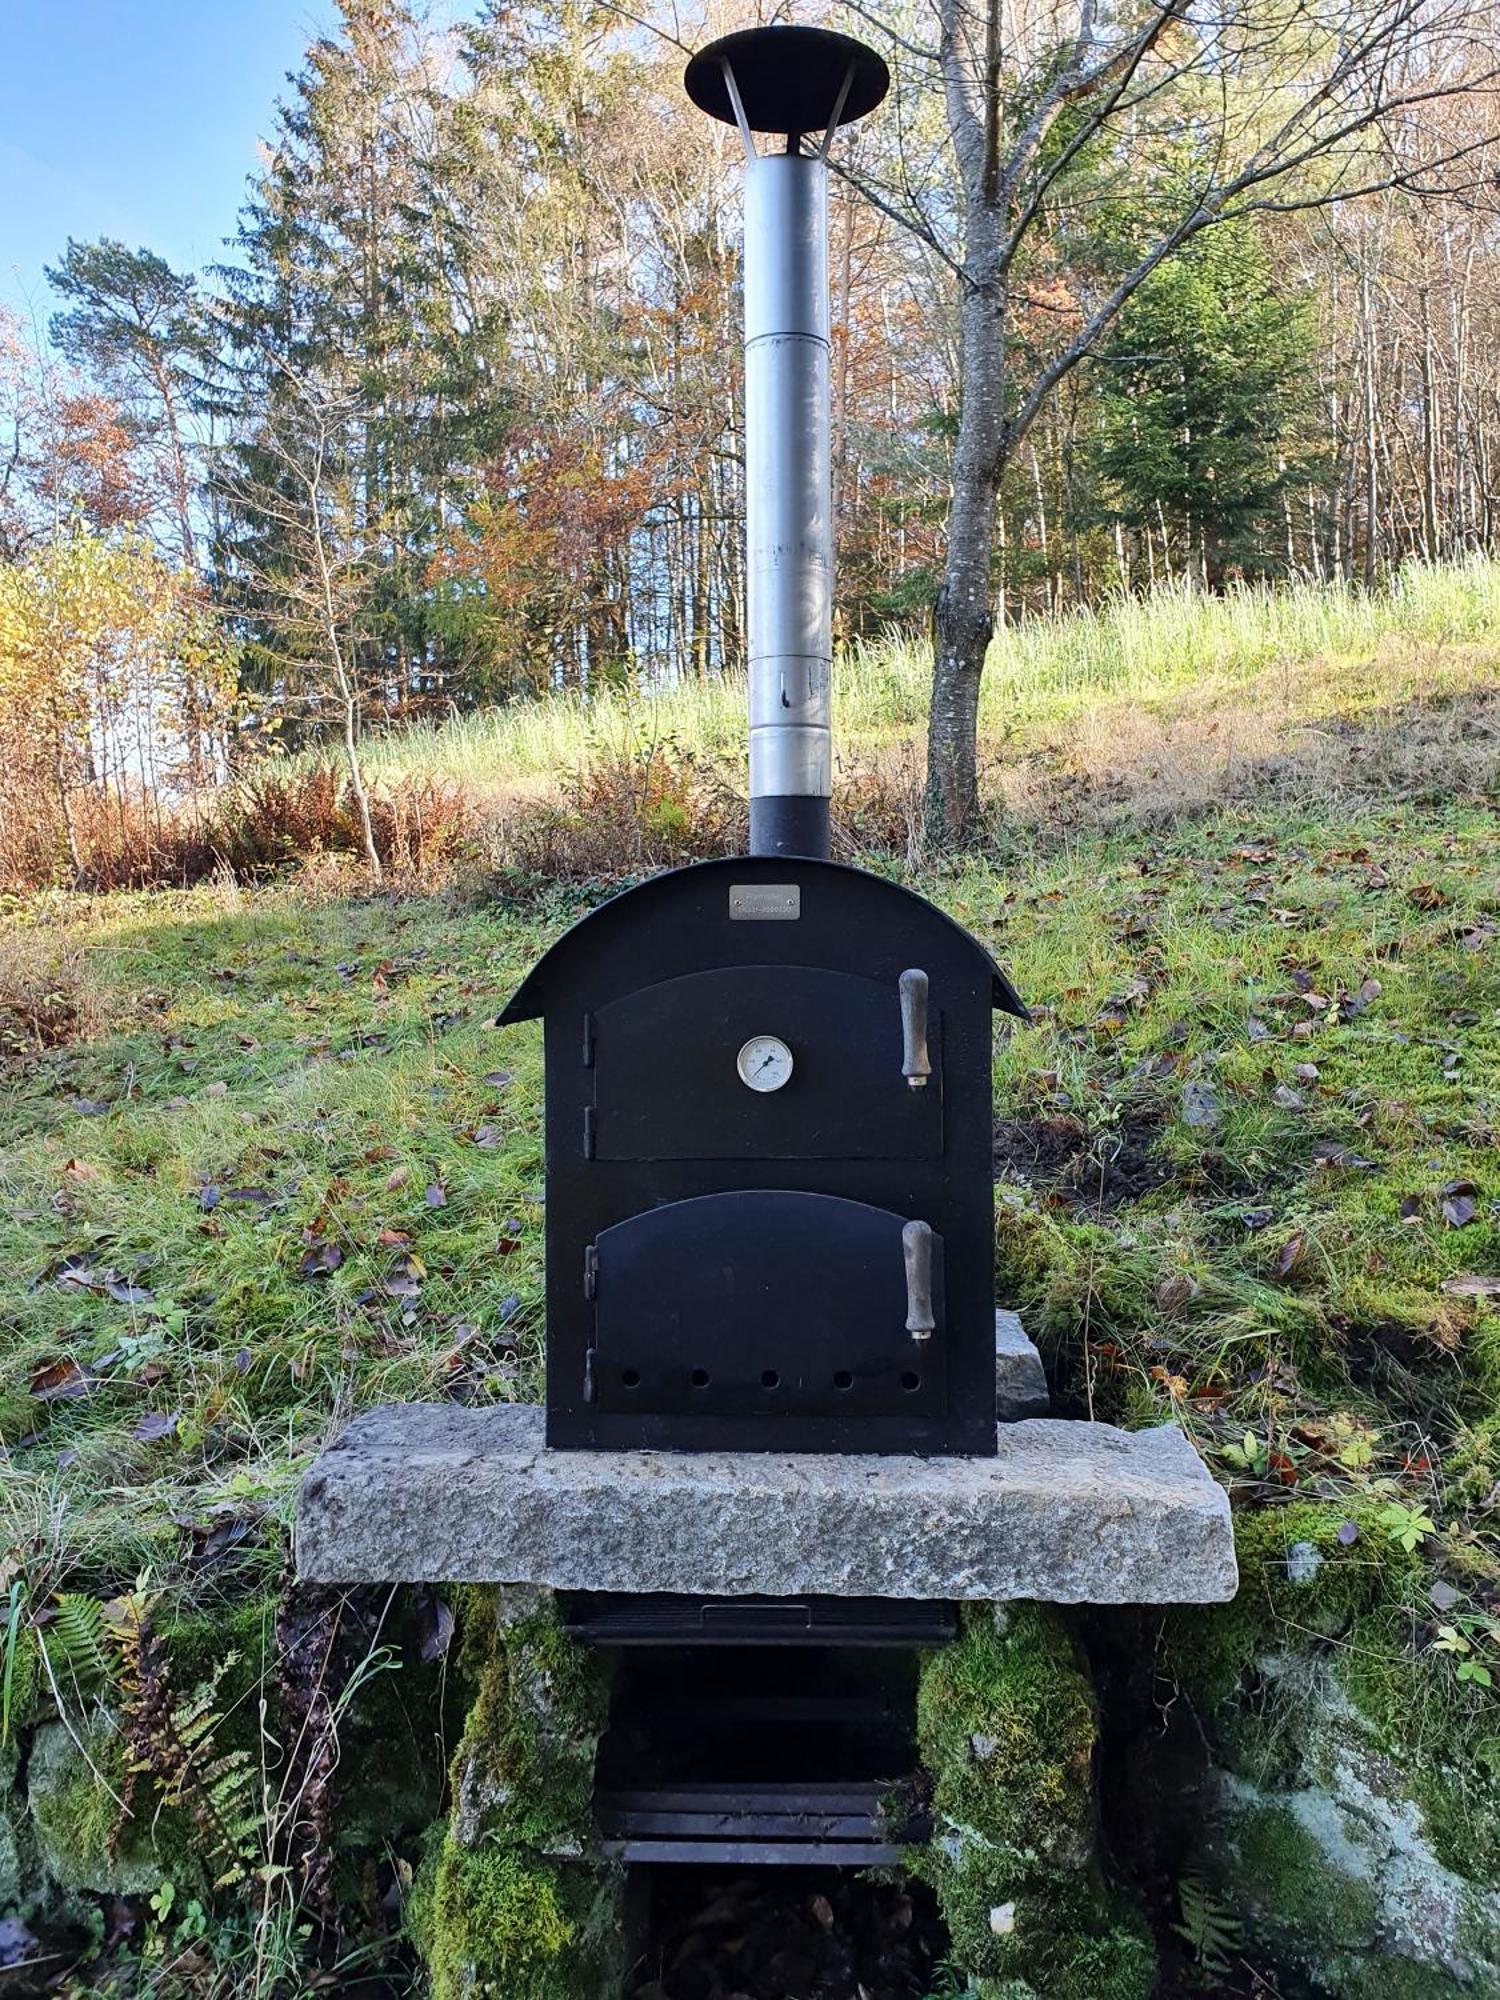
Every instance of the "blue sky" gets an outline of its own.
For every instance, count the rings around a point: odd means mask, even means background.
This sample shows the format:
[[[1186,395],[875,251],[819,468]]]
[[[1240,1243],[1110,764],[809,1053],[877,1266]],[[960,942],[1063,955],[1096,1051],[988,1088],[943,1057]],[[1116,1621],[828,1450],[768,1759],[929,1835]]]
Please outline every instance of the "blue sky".
[[[57,260],[68,239],[108,235],[155,250],[178,268],[195,269],[220,258],[278,98],[309,40],[335,17],[334,0],[0,0],[0,299],[24,312],[29,301],[44,323],[52,305],[42,267]]]

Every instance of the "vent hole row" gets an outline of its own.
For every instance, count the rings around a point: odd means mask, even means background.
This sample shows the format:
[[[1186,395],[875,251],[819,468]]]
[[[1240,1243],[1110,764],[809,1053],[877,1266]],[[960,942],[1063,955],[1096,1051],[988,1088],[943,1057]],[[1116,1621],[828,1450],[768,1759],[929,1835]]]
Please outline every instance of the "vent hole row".
[[[642,1375],[638,1369],[629,1366],[620,1372],[621,1385],[629,1391],[641,1387]],[[899,1378],[901,1388],[910,1393],[920,1389],[922,1377],[915,1369],[902,1372]],[[855,1379],[853,1373],[845,1368],[835,1372],[832,1385],[841,1392],[851,1390]],[[692,1388],[701,1389],[709,1387],[712,1379],[708,1370],[700,1367],[692,1370],[689,1378]],[[781,1386],[781,1378],[777,1370],[767,1368],[760,1376],[761,1387],[772,1392]]]

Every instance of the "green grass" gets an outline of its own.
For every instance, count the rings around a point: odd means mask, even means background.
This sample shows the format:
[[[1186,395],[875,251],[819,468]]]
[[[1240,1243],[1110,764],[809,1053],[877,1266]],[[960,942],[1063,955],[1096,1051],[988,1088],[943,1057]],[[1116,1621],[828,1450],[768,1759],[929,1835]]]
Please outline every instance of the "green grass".
[[[1185,695],[1219,698],[1265,685],[1279,702],[1290,697],[1316,712],[1331,676],[1342,705],[1363,707],[1468,677],[1475,666],[1465,649],[1488,649],[1480,668],[1492,679],[1500,636],[1500,564],[1478,557],[1463,565],[1408,564],[1377,593],[1336,585],[1245,586],[1215,599],[1177,588],[1108,600],[1100,609],[1031,620],[998,632],[990,651],[982,693],[981,733],[993,751],[1079,717],[1120,695],[1148,709]],[[477,795],[493,788],[536,789],[598,752],[661,739],[705,755],[743,756],[744,681],[732,675],[655,690],[608,687],[586,698],[575,692],[393,733],[370,743],[367,761],[375,778],[408,772],[446,779]],[[894,635],[843,649],[835,673],[836,738],[844,754],[867,754],[924,728],[931,663],[926,645]]]

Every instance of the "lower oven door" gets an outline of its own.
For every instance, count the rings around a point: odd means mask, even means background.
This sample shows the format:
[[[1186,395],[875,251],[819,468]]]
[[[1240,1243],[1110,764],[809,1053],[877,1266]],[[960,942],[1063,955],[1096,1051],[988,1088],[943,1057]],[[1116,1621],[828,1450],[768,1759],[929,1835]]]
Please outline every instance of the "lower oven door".
[[[868,1204],[827,1195],[750,1189],[683,1200],[644,1212],[600,1232],[593,1249],[595,1340],[589,1369],[593,1403],[600,1411],[718,1417],[942,1415],[947,1401],[942,1239],[932,1231],[910,1229],[911,1218]],[[932,1329],[915,1339],[910,1322]],[[922,1239],[914,1261],[913,1234]]]

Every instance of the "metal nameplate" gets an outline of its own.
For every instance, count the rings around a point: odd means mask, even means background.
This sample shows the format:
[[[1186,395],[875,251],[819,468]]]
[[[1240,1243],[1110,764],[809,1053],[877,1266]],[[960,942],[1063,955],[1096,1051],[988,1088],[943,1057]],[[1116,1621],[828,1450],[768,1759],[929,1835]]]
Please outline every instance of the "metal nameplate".
[[[797,921],[801,914],[801,890],[799,884],[732,884],[729,891],[729,916],[733,921]]]

